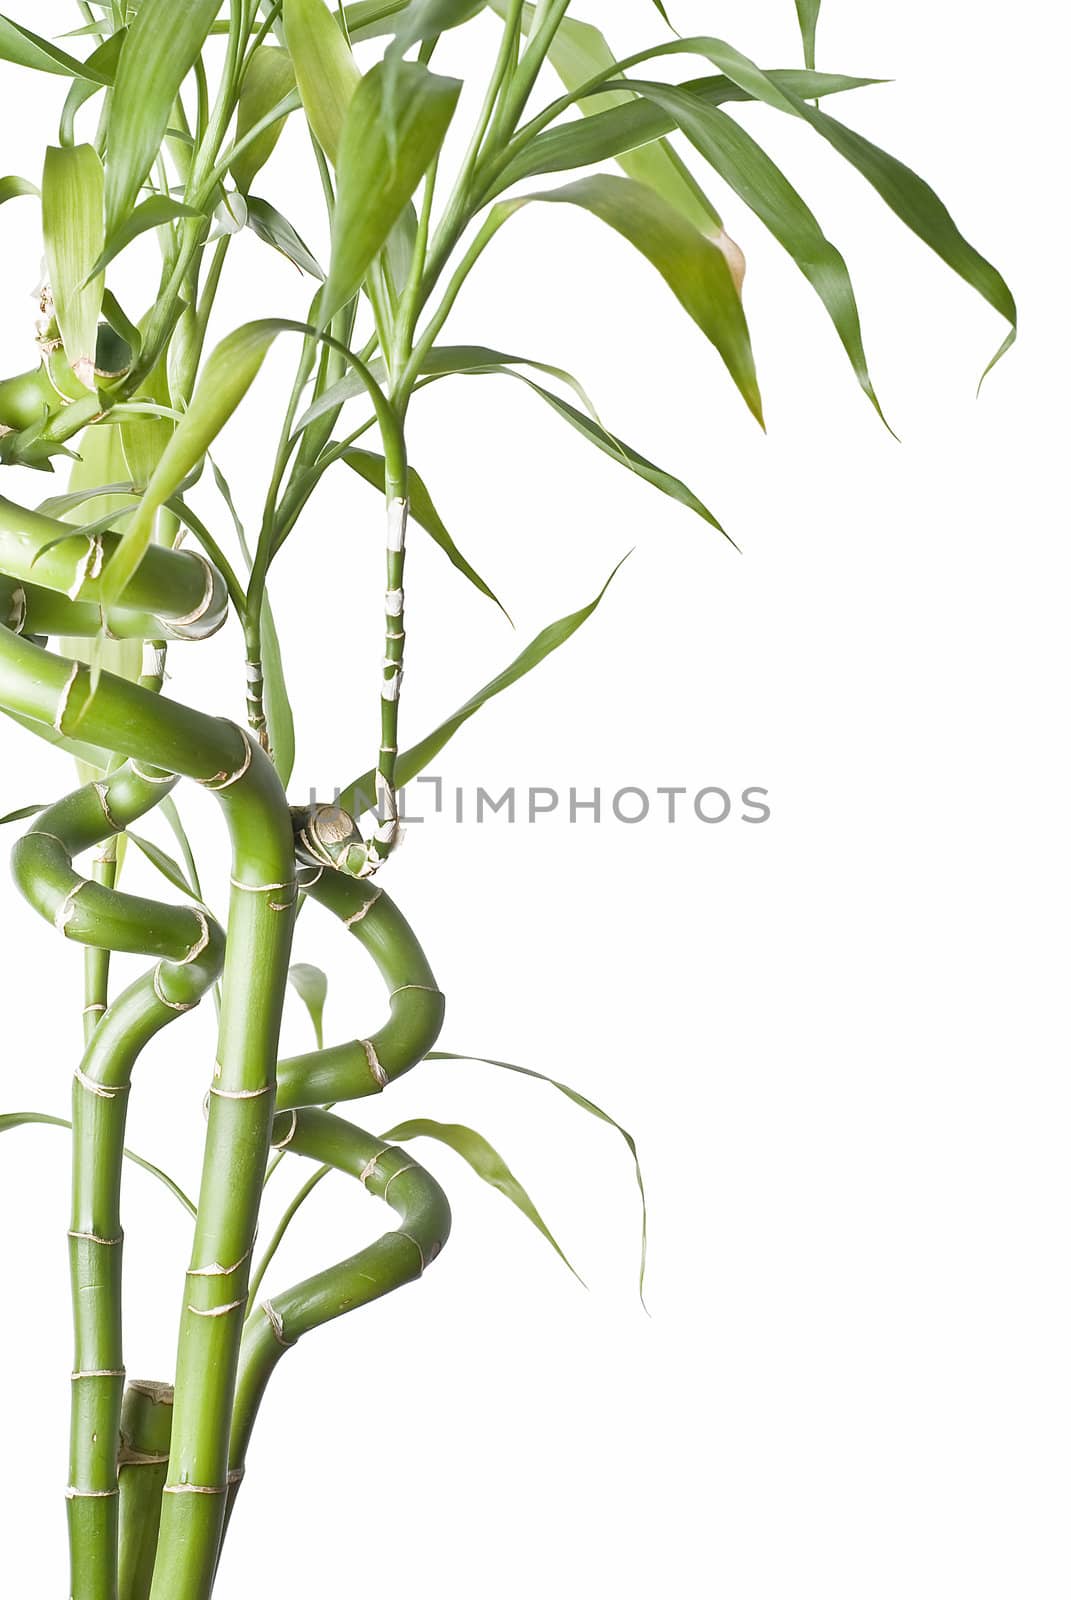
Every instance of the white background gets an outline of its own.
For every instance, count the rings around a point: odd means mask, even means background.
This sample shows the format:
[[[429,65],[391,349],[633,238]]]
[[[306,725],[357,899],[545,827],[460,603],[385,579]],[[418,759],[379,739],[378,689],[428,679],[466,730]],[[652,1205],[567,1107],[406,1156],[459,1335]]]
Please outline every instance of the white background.
[[[414,534],[404,729],[416,738],[501,667],[541,626],[591,598],[623,551],[637,547],[593,620],[560,655],[473,721],[435,765],[448,786],[769,788],[770,823],[457,825],[446,817],[414,828],[388,885],[418,930],[450,999],[444,1045],[508,1058],[568,1078],[638,1134],[651,1196],[649,1320],[635,1298],[639,1210],[625,1150],[550,1089],[475,1066],[427,1066],[357,1113],[374,1129],[412,1113],[470,1122],[500,1146],[591,1285],[586,1295],[532,1230],[446,1151],[417,1149],[451,1190],[456,1232],[423,1284],[316,1334],[282,1364],[264,1409],[218,1592],[348,1594],[374,1584],[397,1596],[714,1595],[731,1600],[1058,1597],[1068,1593],[1068,1097],[1061,988],[1066,970],[1064,393],[1066,252],[1058,241],[1066,27],[1050,7],[978,5],[826,3],[819,65],[897,80],[843,102],[837,113],[923,171],[1019,295],[1024,336],[975,402],[973,385],[1004,329],[823,145],[762,107],[740,113],[800,186],[853,267],[873,371],[898,445],[861,398],[819,304],[793,265],[732,196],[718,201],[749,258],[747,296],[770,434],[752,424],[712,353],[648,266],[593,220],[562,207],[528,211],[501,234],[459,304],[449,333],[569,365],[625,439],[694,483],[744,552],[583,444],[516,384],[490,379],[439,385],[414,408],[411,451],[457,541],[514,612],[517,634]],[[62,1495],[66,1430],[65,1134],[9,1133],[2,1148],[5,1587],[14,1595],[66,1594]],[[337,478],[279,561],[275,591],[301,733],[294,794],[347,781],[374,758],[381,528],[373,492]],[[64,1111],[79,1038],[80,956],[4,892],[4,1107]],[[136,1170],[127,1175],[128,1369],[169,1376],[188,1239],[181,1211]],[[209,1007],[152,1047],[135,1079],[129,1141],[195,1187],[211,1047]],[[0,212],[1,370],[29,367],[40,248],[33,201]],[[356,949],[315,909],[302,921],[298,954],[329,969],[328,1035],[337,1041],[377,1026],[383,1002]],[[356,1249],[382,1219],[341,1177],[318,1190],[281,1257],[277,1284]],[[770,67],[799,62],[792,3],[675,1],[681,31],[716,31]],[[65,86],[0,64],[2,169],[35,177]],[[296,349],[271,357],[247,419],[219,447],[251,522]],[[302,314],[308,289],[255,240],[238,241],[214,334],[253,314]],[[240,638],[230,630],[207,647],[174,651],[172,693],[240,716]],[[1,812],[70,787],[68,763],[14,730],[2,732]],[[259,185],[325,251],[312,168],[296,121]],[[589,1],[577,13],[607,26],[621,51],[651,41],[660,25],[646,0]],[[226,866],[211,800],[193,793],[187,805],[221,905]],[[485,60],[494,28],[476,23],[441,51],[445,69]],[[74,6],[19,4],[11,13],[46,32],[77,25]],[[32,504],[49,485],[14,474],[2,489]],[[114,278],[130,299],[150,242]],[[286,1048],[309,1046],[299,1007],[286,1019]]]

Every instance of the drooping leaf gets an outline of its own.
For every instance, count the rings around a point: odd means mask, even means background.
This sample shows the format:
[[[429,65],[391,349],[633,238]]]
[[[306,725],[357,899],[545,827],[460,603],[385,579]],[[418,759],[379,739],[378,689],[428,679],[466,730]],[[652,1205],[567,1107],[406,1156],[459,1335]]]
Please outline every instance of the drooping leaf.
[[[621,566],[620,561],[595,598],[581,609],[549,625],[516,657],[514,661],[415,746],[399,755],[395,777],[399,788],[411,782],[445,746],[459,729],[485,704],[517,682],[570,638],[595,611]],[[376,794],[374,769],[362,775],[340,795],[338,803],[344,809],[353,813],[355,806],[368,807]]]
[[[248,225],[257,236],[282,254],[301,270],[322,281],[326,278],[323,270],[292,224],[267,201],[259,197],[248,195],[246,200]]]
[[[180,5],[171,0],[143,0],[129,29],[117,69],[109,116],[109,157],[106,174],[106,211],[109,236],[125,220],[137,201],[138,192],[156,157],[168,127],[172,106],[184,80],[201,51],[220,6],[220,0],[186,0]]]
[[[594,419],[598,422],[598,414],[591,399],[580,382],[566,369],[530,358],[506,353],[488,347],[468,345],[457,346],[435,345],[428,352],[421,364],[421,372],[430,376],[439,376],[496,372],[503,367],[528,367],[558,380],[568,387]]]
[[[341,135],[337,167],[337,196],[333,221],[331,263],[320,306],[320,327],[325,327],[336,312],[352,299],[441,145],[459,96],[460,81],[433,74],[417,62],[398,63],[391,139],[383,105],[384,75],[380,64],[362,80],[349,105]]]
[[[0,205],[14,198],[24,196],[38,196],[40,192],[34,184],[18,176],[13,175],[0,178]]]
[[[411,1119],[388,1130],[382,1136],[385,1141],[406,1142],[418,1138],[429,1138],[445,1145],[463,1158],[482,1180],[502,1194],[523,1214],[551,1245],[555,1252],[578,1280],[583,1282],[546,1224],[531,1198],[498,1152],[479,1134],[464,1125],[442,1123],[429,1119]]]
[[[161,1182],[180,1203],[192,1218],[197,1216],[197,1208],[174,1180],[158,1167],[129,1149],[124,1149],[124,1157],[147,1172]],[[19,1112],[0,1115],[0,1134],[27,1125],[46,1125],[71,1130],[70,1120],[42,1113]]]
[[[239,97],[237,119],[237,137],[240,141],[263,119],[291,94],[296,84],[294,65],[287,50],[263,44],[254,54],[243,79]],[[252,139],[230,164],[232,178],[240,191],[247,193],[255,177],[270,157],[282,133],[285,119],[280,117]]]
[[[87,282],[96,277],[135,239],[146,232],[184,218],[203,215],[194,208],[165,194],[156,194],[145,199],[110,233],[106,246],[100,251],[86,275]]]
[[[361,79],[351,51],[331,10],[324,0],[283,0],[282,14],[288,48],[309,126],[328,159],[335,165],[347,109]]]
[[[566,203],[587,210],[625,237],[658,271],[693,320],[718,351],[753,416],[762,424],[762,407],[748,328],[731,265],[720,247],[646,184],[609,174],[596,174],[556,189],[542,191],[496,205],[493,215],[505,206],[514,211],[533,202]]]
[[[1010,332],[986,368],[987,373],[1015,342],[1017,331],[1017,302],[1002,275],[960,232],[943,201],[924,180],[896,158],[831,117],[800,100],[796,111],[839,153],[855,167],[906,226],[928,245],[962,280],[977,291],[1010,325]]]
[[[413,520],[429,534],[455,567],[483,594],[494,602],[508,619],[508,614],[497,597],[458,549],[434,505],[424,482],[418,473],[409,466],[409,491],[410,513]],[[385,494],[386,466],[383,456],[377,453],[350,447],[341,458],[364,479]]]
[[[816,32],[822,0],[796,0],[796,5],[804,51],[805,65],[812,70],[815,66]]]
[[[126,834],[142,853],[171,885],[198,902],[200,897],[187,879],[179,865],[171,856],[152,841],[128,829]]]
[[[787,73],[768,73],[725,41],[706,36],[674,40],[631,57],[624,65],[681,53],[701,56],[712,62],[749,97],[806,122],[865,177],[902,221],[937,253],[939,257],[1010,323],[1010,332],[986,370],[990,369],[1015,341],[1017,327],[1017,312],[1014,298],[1000,273],[963,237],[943,203],[927,183],[897,159],[820,110],[807,103]]]
[[[562,397],[536,383],[525,374],[506,366],[498,367],[459,369],[459,375],[497,374],[518,380],[544,401],[565,421],[598,449],[667,495],[693,512],[727,538],[728,534],[714,515],[683,481],[651,462],[593,418],[582,412]]]
[[[351,41],[355,42],[392,33],[394,29],[394,18],[408,7],[412,0],[358,0],[343,7],[347,30]]]
[[[97,328],[103,293],[103,280],[86,281],[104,240],[104,174],[100,158],[91,144],[66,148],[50,146],[46,153],[42,182],[42,220],[47,268],[66,358],[77,379],[89,390],[94,389]]]
[[[428,1053],[427,1060],[460,1062],[474,1061],[548,1084],[589,1114],[616,1130],[624,1141],[633,1159],[636,1179],[640,1194],[642,1211],[641,1256],[639,1285],[642,1302],[645,1281],[647,1245],[647,1206],[645,1185],[636,1142],[632,1135],[608,1113],[588,1098],[564,1083],[533,1069],[494,1059],[436,1050]]]
[[[643,83],[639,92],[671,114],[690,142],[762,221],[797,264],[822,301],[848,355],[859,384],[881,416],[864,350],[857,303],[846,263],[838,249],[826,238],[815,216],[787,178],[756,141],[723,111],[700,104],[685,92],[661,84]]]
[[[0,15],[0,58],[20,66],[58,75],[84,79],[103,85],[111,83],[111,77],[103,73],[99,67],[79,61],[48,40],[36,34],[5,16]]]
[[[289,981],[307,1008],[314,1030],[318,1049],[324,1049],[323,1019],[328,989],[328,981],[325,973],[318,967],[305,963],[294,963],[289,970]]]

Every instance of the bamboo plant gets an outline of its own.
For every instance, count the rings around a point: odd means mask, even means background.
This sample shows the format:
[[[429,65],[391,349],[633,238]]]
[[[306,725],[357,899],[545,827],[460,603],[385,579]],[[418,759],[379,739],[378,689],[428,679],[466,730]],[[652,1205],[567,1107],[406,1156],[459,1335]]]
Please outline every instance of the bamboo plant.
[[[21,804],[4,822],[31,819],[12,855],[17,888],[84,956],[84,1053],[73,1069],[70,1265],[75,1341],[67,1502],[73,1600],[203,1600],[210,1595],[260,1401],[284,1352],[321,1324],[420,1277],[441,1251],[451,1222],[445,1194],[407,1147],[429,1136],[453,1147],[545,1233],[542,1217],[498,1153],[470,1129],[420,1119],[372,1135],[329,1107],[377,1095],[424,1061],[462,1058],[437,1049],[445,1002],[416,936],[383,887],[402,834],[397,796],[471,716],[561,646],[592,615],[602,595],[548,627],[440,727],[405,745],[401,717],[406,641],[404,566],[410,522],[439,544],[461,577],[495,598],[452,540],[406,454],[407,419],[425,387],[456,374],[513,376],[593,446],[721,532],[714,515],[683,481],[608,431],[565,370],[446,338],[451,310],[498,233],[522,207],[566,204],[590,213],[651,263],[651,293],[673,293],[758,422],[763,412],[743,295],[744,257],[716,207],[753,214],[792,257],[819,297],[864,394],[880,415],[847,266],[800,194],[730,108],[750,102],[831,146],[1008,326],[1001,354],[1015,337],[1015,303],[1000,274],[963,237],[924,179],[840,121],[839,109],[873,80],[815,70],[816,0],[797,0],[805,64],[767,70],[718,37],[678,37],[654,0],[651,46],[624,59],[566,0],[269,0],[82,0],[59,40],[0,16],[0,57],[8,91],[47,80],[58,89],[56,140],[45,152],[17,151],[21,175],[0,180],[0,202],[38,203],[46,266],[33,364],[0,383],[0,462],[13,468],[68,471],[67,487],[31,508],[33,478],[14,472],[20,496],[0,501],[0,708],[14,724],[75,758],[79,786],[43,810]],[[290,804],[295,732],[268,595],[273,565],[328,471],[346,467],[382,495],[385,585],[379,745],[371,764],[331,806]],[[151,1039],[210,994],[220,1006],[200,1181],[184,1282],[173,1383],[126,1380],[121,1319],[124,1133],[133,1066]],[[377,1243],[267,1299],[259,1289],[286,1225],[322,1176],[347,1172],[397,1215]],[[297,915],[305,899],[319,900],[374,962],[389,995],[389,1018],[377,1033],[324,1047],[322,973],[293,959]],[[255,532],[247,540],[214,445],[277,339],[291,345],[294,365]],[[208,334],[233,238],[243,229],[299,266],[309,288],[279,316]],[[271,199],[271,157],[288,118],[305,120],[310,177],[321,187],[331,242],[323,267]],[[181,686],[183,649],[229,626],[248,711],[242,727],[164,691],[164,673]],[[215,795],[232,846],[228,908],[218,921],[219,885],[201,882],[179,808],[184,781]],[[296,1154],[315,1165],[259,1258],[254,1245],[267,1177]],[[490,73],[465,84],[432,65],[445,35],[469,26],[494,44]],[[124,304],[109,285],[114,261],[149,231],[160,244],[160,275]],[[277,1059],[287,980],[309,1004],[320,1047],[295,1059]],[[182,900],[140,898],[118,887],[126,843],[139,844]],[[176,834],[181,863],[136,834],[135,824],[159,807]],[[145,974],[116,994],[108,965],[119,950],[146,958]],[[557,1084],[583,1110],[613,1120],[578,1092]],[[0,1127],[50,1119],[15,1109]]]

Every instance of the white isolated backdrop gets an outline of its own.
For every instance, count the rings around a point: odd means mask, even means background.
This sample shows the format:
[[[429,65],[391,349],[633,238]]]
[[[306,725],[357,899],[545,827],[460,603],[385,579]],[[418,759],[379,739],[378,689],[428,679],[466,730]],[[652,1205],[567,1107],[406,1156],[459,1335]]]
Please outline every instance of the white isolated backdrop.
[[[718,1594],[729,1600],[1062,1597],[1071,1577],[1063,1520],[1069,1484],[1068,1093],[1060,985],[1066,968],[1065,543],[1061,373],[1067,360],[1063,255],[1052,218],[1067,24],[1035,0],[1017,8],[1012,69],[1004,9],[909,0],[893,10],[826,0],[819,65],[897,80],[844,101],[837,113],[924,172],[1020,296],[1024,337],[975,402],[973,385],[1004,329],[819,141],[760,107],[739,113],[783,162],[853,266],[876,384],[901,444],[885,433],[858,390],[812,291],[733,197],[718,201],[749,259],[747,292],[770,435],[759,434],[706,345],[647,265],[593,220],[558,207],[524,214],[502,233],[458,304],[449,335],[521,351],[574,369],[621,436],[694,483],[744,552],[586,447],[517,385],[490,379],[438,385],[414,406],[411,451],[457,541],[514,612],[517,634],[413,531],[404,734],[418,738],[548,622],[588,600],[626,549],[636,547],[597,615],[563,651],[471,723],[434,765],[447,788],[685,786],[769,789],[770,822],[458,824],[446,815],[415,827],[388,877],[450,996],[444,1045],[506,1058],[568,1078],[638,1134],[651,1203],[649,1319],[635,1297],[639,1209],[624,1147],[550,1090],[476,1066],[427,1066],[353,1115],[375,1129],[413,1113],[473,1123],[502,1149],[591,1285],[586,1295],[536,1234],[447,1151],[416,1149],[450,1189],[456,1231],[424,1283],[313,1335],[282,1364],[265,1404],[218,1589],[225,1600],[256,1592],[499,1598]],[[12,1132],[0,1148],[6,1448],[0,1454],[4,1588],[21,1596],[66,1594],[63,1501],[69,1333],[65,1275],[65,1135]],[[347,782],[374,757],[381,565],[377,497],[339,472],[279,561],[274,591],[300,727],[295,795]],[[0,1106],[64,1112],[79,1040],[79,959],[4,889],[5,1054]],[[128,1369],[168,1377],[189,1231],[170,1198],[134,1169],[126,1177]],[[212,1040],[208,1007],[155,1044],[136,1074],[129,1142],[195,1187]],[[28,367],[40,249],[35,204],[20,199],[0,212],[0,371]],[[351,1252],[382,1225],[380,1210],[335,1177],[314,1196],[280,1258],[277,1284]],[[251,523],[297,349],[283,340],[218,453]],[[329,970],[328,1036],[339,1040],[377,1025],[383,1001],[354,947],[314,908],[301,923],[297,955]],[[799,63],[792,0],[674,0],[681,32],[717,31],[768,66]],[[54,128],[65,85],[0,65],[2,168],[31,177]],[[235,244],[213,336],[258,313],[301,314],[309,288],[252,238]],[[240,641],[231,630],[205,647],[174,650],[171,693],[240,716]],[[323,251],[310,161],[296,117],[259,185]],[[0,813],[71,786],[67,762],[4,730]],[[650,0],[587,1],[576,13],[604,25],[622,53],[657,34]],[[215,905],[224,901],[226,859],[211,798],[187,797]],[[487,59],[495,28],[484,21],[443,43],[443,70]],[[11,15],[46,32],[78,24],[74,6],[11,0]],[[30,504],[49,491],[44,479],[13,473],[2,489]],[[114,279],[134,305],[144,240]],[[308,1048],[308,1025],[295,1005],[284,1047]],[[159,893],[149,870],[131,866],[130,885]]]

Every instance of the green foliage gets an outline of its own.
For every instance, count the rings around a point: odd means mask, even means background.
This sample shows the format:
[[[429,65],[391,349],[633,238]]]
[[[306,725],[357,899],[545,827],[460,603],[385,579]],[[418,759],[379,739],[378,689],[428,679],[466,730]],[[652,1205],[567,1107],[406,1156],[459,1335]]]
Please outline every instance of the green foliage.
[[[750,335],[765,312],[757,293],[743,306],[744,254],[722,225],[722,207],[773,236],[816,292],[863,392],[877,409],[849,266],[762,141],[771,111],[845,160],[904,223],[1001,316],[1015,338],[1017,307],[1003,276],[964,236],[926,181],[824,109],[875,80],[814,70],[819,0],[796,0],[805,67],[769,71],[721,38],[666,38],[667,5],[652,0],[658,41],[627,58],[561,0],[356,0],[141,2],[88,8],[64,47],[0,16],[2,67],[65,78],[56,134],[43,162],[41,228],[48,280],[37,367],[0,382],[0,461],[48,471],[72,457],[70,481],[32,512],[0,498],[0,712],[76,761],[81,786],[18,845],[18,883],[34,905],[85,946],[85,1053],[75,1085],[72,1292],[83,1373],[72,1412],[71,1551],[78,1600],[137,1593],[116,1539],[118,1412],[108,1383],[121,1365],[121,1253],[106,1248],[118,1235],[124,1092],[141,1046],[215,987],[225,934],[209,920],[195,854],[170,791],[180,773],[218,796],[235,846],[222,1015],[194,1252],[183,1305],[172,1458],[201,1493],[161,1499],[153,1600],[207,1600],[249,1429],[270,1371],[294,1337],[419,1275],[447,1238],[449,1215],[440,1187],[411,1157],[319,1108],[328,1099],[378,1093],[419,1062],[463,1059],[434,1049],[444,1002],[411,928],[369,877],[385,867],[398,841],[398,795],[480,710],[554,654],[594,615],[606,591],[549,626],[419,743],[403,746],[406,527],[422,529],[473,588],[501,605],[455,541],[406,447],[425,387],[452,378],[509,377],[547,406],[576,436],[721,532],[701,495],[610,430],[567,368],[493,344],[449,342],[447,322],[497,230],[524,211],[533,236],[547,205],[569,206],[603,223],[642,256],[695,323],[699,363],[718,358],[759,423],[763,412]],[[379,706],[379,753],[335,808],[287,804],[298,736],[285,667],[309,653],[280,638],[268,591],[279,594],[275,562],[330,468],[341,461],[355,514],[370,501],[385,544],[384,656],[376,679],[347,684],[331,726],[352,752],[368,701]],[[403,1219],[372,1245],[257,1308],[255,1293],[294,1215],[330,1170],[346,1170]],[[301,892],[330,906],[389,981],[391,1018],[378,1034],[324,1052],[325,973],[292,956]],[[278,400],[279,431],[252,463],[263,496],[248,538],[227,479],[210,455],[283,332],[294,334],[295,373]],[[314,280],[295,309],[217,330],[217,293],[225,273],[254,273],[268,248]],[[492,1145],[467,1126],[410,1118],[384,1138],[434,1141],[454,1150],[562,1253],[530,1196]],[[271,157],[291,115],[307,124],[305,179],[323,198],[324,267],[277,202]],[[443,33],[499,18],[501,43],[489,76],[466,86],[429,68]],[[227,598],[237,622],[215,658],[231,679],[205,715],[181,700],[181,651],[224,625]],[[317,1162],[249,1275],[265,1177],[292,1151]],[[548,1084],[626,1141],[643,1204],[640,1293],[646,1260],[646,1197],[633,1135],[579,1091],[530,1069],[492,1060],[490,1066]],[[116,885],[126,835],[184,904],[139,900]],[[317,1050],[278,1067],[278,1023],[288,983],[309,1011]],[[539,293],[597,302],[600,288],[571,260],[539,278]],[[116,260],[152,232],[160,268],[115,296]],[[313,516],[307,554],[287,572],[313,602],[320,586],[351,581],[318,561]],[[126,991],[111,993],[110,955],[139,950],[151,964]],[[175,836],[174,855],[133,827],[158,805]],[[648,62],[673,70],[682,56],[706,75],[668,82],[633,75]],[[319,685],[341,671],[330,640],[314,640]],[[38,191],[14,174],[0,180],[0,204]],[[0,1132],[30,1122],[69,1125],[39,1113],[0,1116]],[[638,339],[637,382],[660,375]],[[544,66],[558,74],[564,92],[544,99]],[[74,861],[93,845],[103,846],[83,879]],[[29,820],[41,808],[20,805],[0,825]],[[762,107],[745,132],[733,107]],[[206,463],[220,498],[202,504]],[[192,1204],[166,1175],[142,1161],[192,1211]],[[246,730],[229,721],[244,698]],[[471,447],[459,420],[458,457]]]

